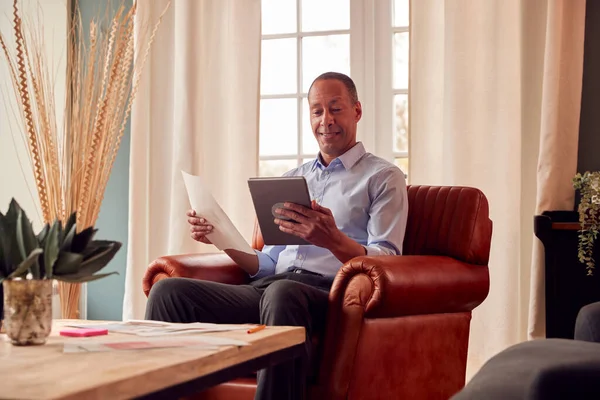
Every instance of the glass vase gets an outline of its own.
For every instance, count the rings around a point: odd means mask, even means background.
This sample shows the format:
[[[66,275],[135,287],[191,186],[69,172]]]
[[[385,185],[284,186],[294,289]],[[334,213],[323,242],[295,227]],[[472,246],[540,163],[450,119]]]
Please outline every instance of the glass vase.
[[[52,280],[30,280],[26,279],[10,280],[3,280],[4,298],[4,329],[12,344],[21,346],[32,345],[40,345],[45,343],[51,331],[52,323]]]

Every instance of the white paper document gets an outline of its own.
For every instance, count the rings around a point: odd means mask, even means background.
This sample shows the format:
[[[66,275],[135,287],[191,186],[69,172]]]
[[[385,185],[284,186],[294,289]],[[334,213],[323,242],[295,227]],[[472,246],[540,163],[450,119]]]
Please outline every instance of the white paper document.
[[[214,198],[203,183],[200,177],[189,174],[181,170],[191,206],[195,210],[197,215],[204,217],[213,227],[213,232],[206,236],[219,250],[235,250],[248,254],[255,255],[254,250],[246,241]]]
[[[202,336],[190,338],[190,337],[174,339],[175,338],[159,338],[128,340],[69,340],[64,343],[63,349],[63,353],[102,352],[132,350],[145,350],[163,348],[173,348],[180,347],[191,348],[201,350],[217,350],[221,347],[232,346],[246,346],[251,344],[244,341],[229,338],[219,337]]]
[[[169,325],[159,326],[145,330],[136,332],[136,335],[149,337],[150,336],[164,336],[190,334],[201,333],[208,333],[234,331],[245,331],[255,326],[256,325],[238,325],[218,324],[197,322],[195,323],[165,323]],[[156,321],[142,321],[132,320],[128,323],[133,324],[144,322],[158,322]]]
[[[245,330],[251,329],[254,325],[233,325],[205,323],[171,323],[158,321],[144,320],[131,320],[124,322],[100,323],[80,323],[70,324],[66,326],[78,328],[87,328],[106,329],[110,332],[129,334],[148,337],[155,336],[164,336],[218,332]]]

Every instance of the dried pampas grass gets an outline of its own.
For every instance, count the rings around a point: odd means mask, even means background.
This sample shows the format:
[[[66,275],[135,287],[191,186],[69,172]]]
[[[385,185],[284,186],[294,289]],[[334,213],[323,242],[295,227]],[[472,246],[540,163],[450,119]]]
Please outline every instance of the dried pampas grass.
[[[46,44],[43,39],[43,24],[38,23],[25,25],[20,15],[19,0],[14,0],[12,20],[13,43],[8,43],[8,38],[0,31],[0,47],[8,67],[17,108],[16,113],[27,145],[44,223],[58,219],[65,221],[73,212],[77,212],[77,229],[82,230],[95,224],[108,180],[124,133],[144,65],[161,21],[171,2],[152,26],[136,17],[137,1],[129,8],[121,4],[113,15],[98,16],[89,23],[89,38],[85,35],[80,15],[76,12],[72,17],[69,26],[67,49],[67,79],[64,126],[58,127],[51,66],[46,56]],[[63,318],[78,318],[80,285],[59,282],[59,290]],[[134,35],[134,24],[143,24],[142,35]],[[77,3],[72,9],[78,10]]]

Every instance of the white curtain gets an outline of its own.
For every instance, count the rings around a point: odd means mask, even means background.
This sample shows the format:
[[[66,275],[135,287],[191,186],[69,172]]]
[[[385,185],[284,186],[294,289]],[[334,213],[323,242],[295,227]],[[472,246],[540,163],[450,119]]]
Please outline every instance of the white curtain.
[[[151,261],[162,255],[216,251],[215,247],[196,243],[190,238],[185,213],[190,207],[180,170],[201,176],[225,211],[245,237],[250,241],[254,220],[254,213],[247,187],[247,178],[258,175],[258,124],[260,68],[261,11],[260,0],[173,0],[156,36],[132,112],[131,141],[128,253],[123,319],[143,318],[146,302],[141,285],[143,274]],[[147,21],[155,21],[167,5],[167,0],[138,1],[139,20],[135,31],[138,35],[147,33]]]
[[[411,109],[410,178],[412,184],[468,185],[480,188],[488,198],[494,227],[489,267],[491,286],[489,296],[473,315],[469,348],[468,377],[488,359],[508,346],[528,338],[528,320],[537,328],[543,320],[543,274],[543,256],[539,255],[539,243],[533,236],[533,215],[547,209],[572,209],[574,193],[570,182],[576,171],[584,39],[585,0],[416,0],[411,3],[410,105]],[[532,247],[538,250],[532,263]]]

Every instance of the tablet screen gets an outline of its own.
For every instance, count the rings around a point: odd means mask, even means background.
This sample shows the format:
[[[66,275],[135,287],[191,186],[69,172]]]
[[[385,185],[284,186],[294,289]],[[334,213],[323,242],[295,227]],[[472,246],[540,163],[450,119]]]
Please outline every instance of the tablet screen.
[[[274,219],[278,217],[274,210],[287,202],[295,203],[310,208],[311,202],[307,184],[305,178],[301,176],[294,177],[279,177],[257,178],[249,178],[248,183],[254,206],[265,245],[303,245],[310,244],[303,239],[281,231],[278,225],[274,223]]]

